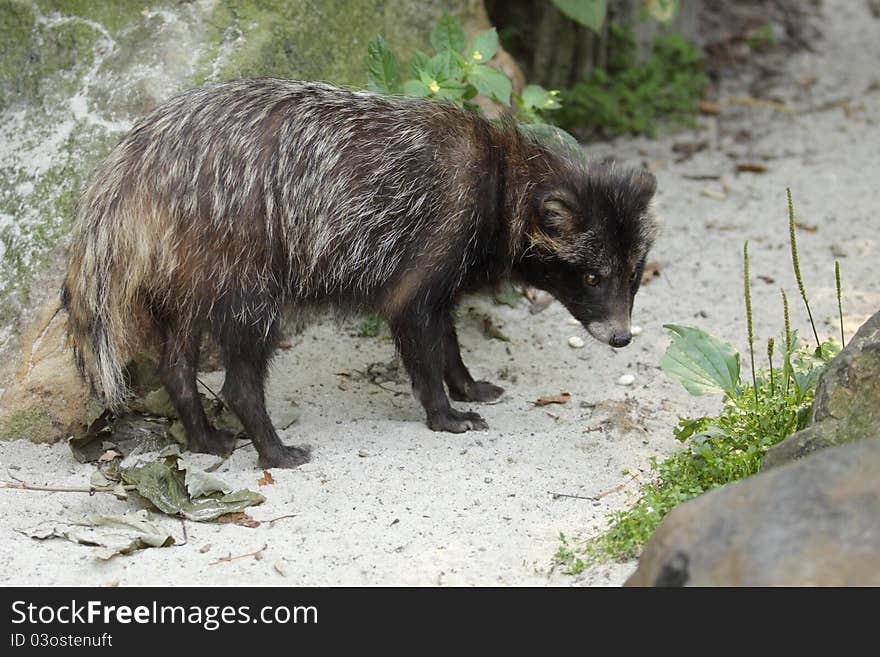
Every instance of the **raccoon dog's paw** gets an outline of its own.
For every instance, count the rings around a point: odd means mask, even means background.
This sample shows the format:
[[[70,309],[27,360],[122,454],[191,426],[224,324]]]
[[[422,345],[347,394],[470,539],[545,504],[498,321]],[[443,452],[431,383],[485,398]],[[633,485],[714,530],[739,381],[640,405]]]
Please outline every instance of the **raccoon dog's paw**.
[[[471,430],[485,430],[489,428],[485,420],[478,414],[474,412],[460,412],[450,408],[447,414],[437,414],[428,418],[428,424],[429,428],[435,431],[443,431],[455,433],[461,433]]]
[[[457,401],[480,402],[484,403],[497,401],[504,392],[504,389],[487,381],[476,381],[469,385],[465,392],[450,389],[450,396]]]
[[[188,451],[196,453],[205,453],[220,456],[227,456],[231,454],[235,448],[236,438],[234,433],[228,431],[213,429],[208,432],[204,437],[188,437]]]
[[[261,469],[282,468],[291,469],[308,462],[310,459],[310,450],[308,447],[302,448],[281,445],[259,456],[258,464]]]

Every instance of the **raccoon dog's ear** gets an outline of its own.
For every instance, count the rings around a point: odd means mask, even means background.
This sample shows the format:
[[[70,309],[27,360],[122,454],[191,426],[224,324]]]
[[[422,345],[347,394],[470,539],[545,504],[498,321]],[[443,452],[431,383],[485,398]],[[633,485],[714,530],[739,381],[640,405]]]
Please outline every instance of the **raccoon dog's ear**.
[[[630,177],[630,183],[633,195],[638,205],[643,209],[647,209],[657,189],[657,182],[655,177],[651,172],[644,169],[634,169]]]
[[[577,201],[571,193],[563,189],[553,189],[537,196],[537,211],[541,229],[551,235],[558,236],[568,235],[577,232],[578,224],[575,214],[575,209],[577,205]]]

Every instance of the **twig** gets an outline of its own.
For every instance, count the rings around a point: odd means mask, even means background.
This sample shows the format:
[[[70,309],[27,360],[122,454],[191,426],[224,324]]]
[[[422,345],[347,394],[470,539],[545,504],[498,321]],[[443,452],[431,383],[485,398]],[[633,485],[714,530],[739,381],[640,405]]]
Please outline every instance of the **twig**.
[[[269,544],[265,544],[262,548],[254,552],[249,553],[235,556],[222,557],[216,561],[212,562],[207,565],[211,566],[216,565],[223,563],[227,563],[238,559],[250,557],[254,557],[255,558],[262,554],[267,548]]]
[[[794,115],[798,113],[795,109],[781,103],[749,97],[740,97],[736,96],[727,98],[727,102],[732,104],[769,109],[778,112],[790,115]]]
[[[183,538],[184,539],[182,543],[177,544],[178,547],[186,545],[188,542],[188,537],[186,525],[186,518],[180,518],[181,526],[182,526]]]
[[[601,493],[592,499],[598,500],[604,497],[614,493],[618,492],[627,486],[634,481],[639,482],[638,477],[634,474],[630,473],[630,479],[613,488]]]
[[[90,495],[97,493],[107,493],[116,495],[118,491],[118,485],[112,488],[106,487],[90,487],[86,488],[80,487],[58,487],[33,485],[19,480],[14,482],[6,481],[0,481],[0,489],[12,489],[34,491],[77,493],[86,493]],[[137,487],[133,485],[125,485],[121,487],[126,491],[136,490]]]
[[[583,496],[561,493],[557,493],[548,491],[548,493],[552,495],[553,499],[557,499],[561,497],[577,499],[590,500],[594,500],[598,498],[587,496]]]
[[[229,410],[224,401],[206,384],[198,377],[196,377],[196,381],[201,385],[221,404],[225,410]]]
[[[283,515],[264,522],[268,523],[271,526],[269,527],[274,526],[274,522],[284,519],[292,518],[297,516],[297,514],[286,514],[288,515]]]

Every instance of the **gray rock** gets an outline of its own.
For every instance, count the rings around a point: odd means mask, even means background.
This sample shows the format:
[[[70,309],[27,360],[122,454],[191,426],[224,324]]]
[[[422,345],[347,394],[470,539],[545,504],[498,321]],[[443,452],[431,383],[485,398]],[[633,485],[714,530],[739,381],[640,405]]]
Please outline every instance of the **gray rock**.
[[[830,448],[798,461],[709,492],[672,510],[646,545],[636,571],[625,584],[630,586],[880,586],[880,486],[876,483],[880,465],[880,431],[873,432],[873,438]]]
[[[845,348],[830,364],[819,380],[811,413],[810,426],[779,443],[768,451],[762,463],[762,470],[766,470],[802,457],[821,449],[871,436],[876,436],[880,423],[880,311],[863,325]]]

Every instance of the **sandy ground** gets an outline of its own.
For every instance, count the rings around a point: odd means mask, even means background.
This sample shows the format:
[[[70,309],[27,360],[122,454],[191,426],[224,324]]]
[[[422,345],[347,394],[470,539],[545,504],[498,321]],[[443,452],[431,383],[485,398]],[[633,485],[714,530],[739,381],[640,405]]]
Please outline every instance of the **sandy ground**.
[[[352,325],[318,324],[292,339],[293,347],[277,356],[269,384],[269,405],[276,416],[287,413],[294,398],[302,416],[281,435],[288,444],[311,443],[314,460],[295,471],[274,471],[275,486],[257,487],[256,455],[251,447],[240,448],[217,472],[233,486],[259,489],[269,499],[250,513],[258,520],[295,515],[257,528],[186,522],[186,543],[181,521],[163,518],[179,544],[102,562],[88,548],[57,540],[37,542],[16,531],[49,519],[75,519],[89,511],[122,512],[139,506],[107,496],[0,490],[0,583],[32,585],[86,584],[301,585],[619,585],[634,570],[634,562],[593,567],[576,577],[562,575],[552,562],[560,531],[573,538],[590,536],[603,526],[608,512],[626,507],[633,484],[596,501],[554,495],[596,496],[630,480],[628,471],[646,477],[649,457],[666,455],[679,447],[671,434],[677,416],[716,410],[719,398],[693,398],[657,368],[669,339],[661,325],[670,322],[703,326],[745,350],[741,255],[743,240],[750,239],[757,344],[782,330],[780,285],[790,293],[794,322],[805,337],[811,333],[797,295],[787,248],[786,186],[792,186],[800,221],[816,231],[799,230],[800,262],[822,336],[837,332],[833,260],[842,261],[847,334],[880,306],[878,188],[880,22],[870,17],[863,1],[831,0],[825,3],[824,38],[813,52],[792,57],[772,97],[798,111],[794,114],[724,101],[743,92],[732,85],[722,89],[722,117],[702,119],[698,129],[657,141],[626,140],[590,147],[590,154],[650,164],[660,180],[656,208],[664,230],[651,257],[662,266],[662,276],[642,288],[633,320],[645,330],[628,349],[617,351],[589,339],[557,303],[533,316],[525,303],[515,310],[480,299],[464,304],[459,324],[465,359],[477,377],[493,379],[508,389],[500,403],[479,408],[492,429],[459,435],[433,433],[424,426],[422,412],[404,384],[377,385],[338,375],[393,358],[388,340],[354,337]],[[19,441],[0,444],[0,471],[36,484],[83,486],[93,468],[75,463],[66,445],[39,446]],[[487,340],[467,307],[490,313],[510,341]],[[673,143],[709,140],[710,147],[684,160],[672,150]],[[569,404],[537,408],[531,401],[563,390],[571,393]],[[736,163],[763,163],[767,173],[735,173]],[[211,565],[219,558],[260,550],[264,556]],[[566,344],[571,335],[584,335],[588,346],[577,351]],[[625,372],[636,376],[632,388],[615,383]],[[817,79],[808,90],[797,82],[810,73]],[[206,379],[219,386],[219,374]]]

